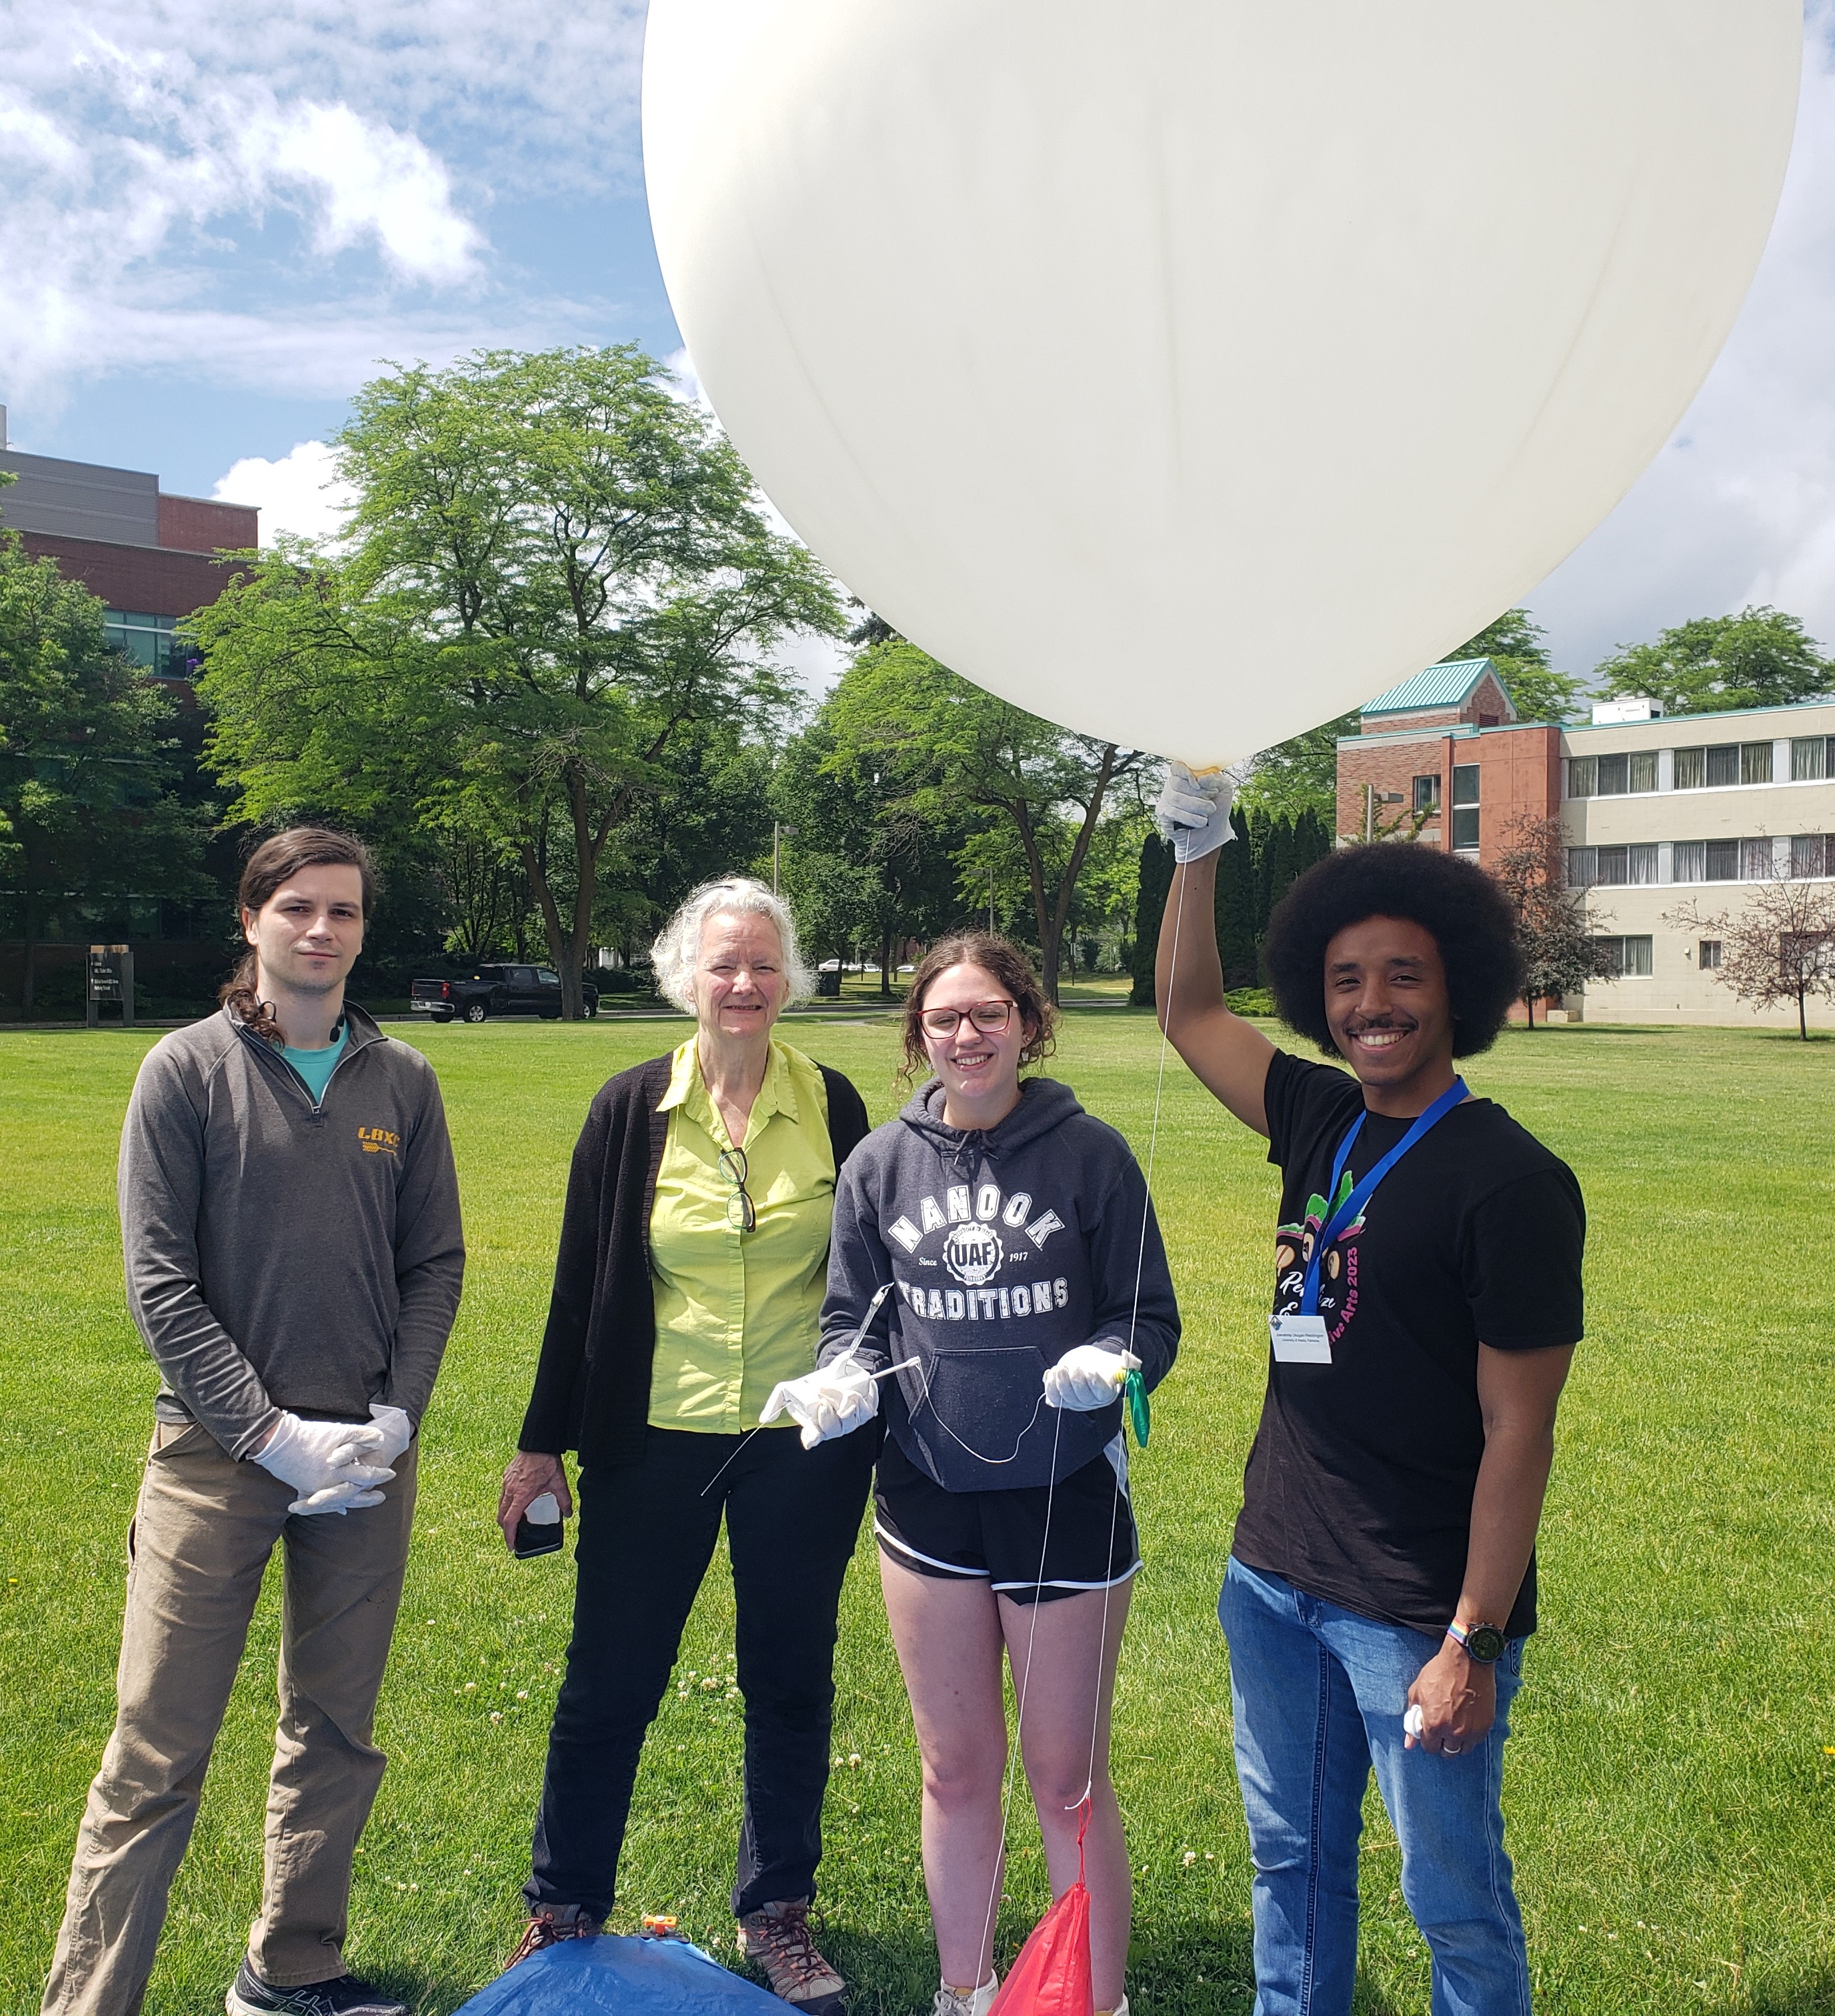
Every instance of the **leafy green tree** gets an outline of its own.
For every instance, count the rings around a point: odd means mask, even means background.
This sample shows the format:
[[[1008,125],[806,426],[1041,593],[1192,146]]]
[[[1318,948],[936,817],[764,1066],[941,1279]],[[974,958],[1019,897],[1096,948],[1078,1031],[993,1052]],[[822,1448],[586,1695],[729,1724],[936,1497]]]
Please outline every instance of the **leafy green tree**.
[[[1360,733],[1360,715],[1354,711],[1256,754],[1235,800],[1247,812],[1258,812],[1272,819],[1290,821],[1308,814],[1320,819],[1330,829],[1336,822],[1338,739]]]
[[[1525,965],[1524,1001],[1529,1025],[1533,1028],[1535,1001],[1581,992],[1589,978],[1603,976],[1609,969],[1603,946],[1595,934],[1599,923],[1610,920],[1601,912],[1589,913],[1585,897],[1567,882],[1565,837],[1560,819],[1524,815],[1513,821],[1503,835],[1504,845],[1492,871],[1503,887],[1515,913]]]
[[[973,686],[905,640],[894,638],[863,649],[831,695],[828,711],[837,744],[828,767],[838,776],[880,772],[892,804],[926,821],[944,821],[971,808],[1009,824],[1024,869],[1045,985],[1055,999],[1061,945],[1092,837],[1111,790],[1146,761],[1142,753],[1070,733]]]
[[[34,1005],[36,948],[61,913],[86,920],[125,916],[134,901],[160,898],[194,900],[209,892],[198,868],[210,808],[182,799],[171,701],[155,681],[106,641],[102,603],[48,560],[28,558],[17,533],[0,530],[0,894],[25,945],[20,1010],[29,1016]]]
[[[1661,632],[1654,642],[1627,647],[1595,668],[1603,690],[1609,696],[1646,696],[1661,701],[1666,712],[1691,714],[1793,703],[1835,690],[1835,670],[1797,618],[1768,606],[1748,607],[1736,615],[1696,619]]]
[[[1220,851],[1215,887],[1214,922],[1225,985],[1231,989],[1253,987],[1261,982],[1260,953],[1270,914],[1297,877],[1332,850],[1330,828],[1309,811],[1294,820],[1272,819],[1258,807],[1246,813],[1240,804],[1232,805],[1231,823],[1236,838]],[[1140,853],[1139,914],[1131,1001],[1136,1005],[1154,1005],[1157,946],[1172,871],[1171,847],[1154,833],[1144,843]]]
[[[855,946],[870,945],[878,952],[883,996],[891,998],[898,947],[909,938],[932,938],[960,920],[958,855],[970,831],[962,815],[933,805],[919,805],[884,783],[884,762],[848,761],[840,756],[833,696],[784,749],[772,783],[772,805],[787,833],[783,844],[784,887],[816,958],[841,957]]]
[[[238,786],[236,816],[268,821],[309,806],[360,823],[463,823],[493,836],[520,870],[563,985],[565,1013],[581,1013],[580,976],[601,910],[599,880],[639,806],[682,786],[671,766],[699,723],[766,727],[788,707],[791,690],[768,654],[787,633],[840,629],[832,585],[808,551],[769,529],[746,470],[703,413],[671,397],[660,367],[634,345],[536,353],[480,351],[444,370],[398,369],[365,387],[337,440],[340,474],[358,498],[342,554],[284,544],[194,625],[209,661],[200,690],[215,713],[210,761]]]
[[[1523,722],[1560,722],[1574,714],[1582,689],[1580,680],[1553,669],[1543,629],[1533,621],[1526,608],[1512,608],[1447,657],[1450,661],[1488,657]]]

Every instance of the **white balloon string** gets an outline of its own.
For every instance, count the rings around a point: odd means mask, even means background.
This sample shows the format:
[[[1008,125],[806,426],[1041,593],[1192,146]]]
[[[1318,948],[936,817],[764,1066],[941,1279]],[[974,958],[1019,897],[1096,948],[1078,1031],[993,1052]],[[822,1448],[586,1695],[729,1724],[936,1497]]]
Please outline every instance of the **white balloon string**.
[[[1024,1671],[1016,1677],[1015,1726],[1003,1781],[1000,1816],[1000,1845],[990,1890],[980,1949],[985,1963],[991,1959],[990,1941],[1004,1874],[1004,1852],[1014,1771],[1022,1754],[1024,1708],[1030,1680],[1038,1612],[1042,1601],[1054,1502],[1056,1460],[1063,1410],[1056,1408],[1056,1422],[1038,1575],[1034,1587]],[[1186,887],[1175,866],[1179,887],[1174,908],[1174,933],[1145,1180],[1146,1192],[1128,1332],[1128,1349],[1132,1353],[1144,1269],[1145,1247],[1152,1211],[1152,1186],[1170,1041],[1167,1030],[1176,970]],[[1086,1784],[1082,1795],[1063,1810],[1074,1812],[1092,1798],[1096,1756],[1100,1733],[1108,1620],[1114,1579],[1111,1572],[1104,1580]],[[1122,1491],[1121,1474],[1116,1471],[1106,1565],[1112,1571]],[[931,1411],[952,1438],[959,1442],[931,1403]]]
[[[1048,1474],[1047,1499],[1038,1573],[1032,1592],[1024,1668],[1015,1679],[1016,1708],[1014,1732],[1007,1759],[1001,1801],[999,1844],[984,1921],[980,1951],[985,1962],[991,1962],[991,1939],[1004,1875],[1004,1849],[1015,1767],[1022,1754],[1024,1709],[1031,1677],[1036,1625],[1042,1596],[1054,1499],[1056,1465],[1064,1409],[1054,1408],[1055,1420],[1051,1468]]]
[[[1132,1354],[1144,1269],[1145,1246],[1152,1211],[1152,1189],[1164,1088],[1170,1043],[1167,1029],[1176,974],[1185,885],[1175,859],[1175,876],[1179,884],[1174,908],[1175,922],[1166,1001],[1162,1008],[1162,1037],[1145,1178],[1146,1190],[1128,1346]],[[1122,1492],[1121,1474],[1117,1471],[1107,1561],[1112,1576],[1105,1581],[1087,1777],[1083,1800],[1090,1799],[1093,1790],[1094,1768],[1101,1725],[1103,1679],[1114,1557],[1114,1544]],[[1125,1432],[1123,1429],[1123,1456],[1125,1461]]]

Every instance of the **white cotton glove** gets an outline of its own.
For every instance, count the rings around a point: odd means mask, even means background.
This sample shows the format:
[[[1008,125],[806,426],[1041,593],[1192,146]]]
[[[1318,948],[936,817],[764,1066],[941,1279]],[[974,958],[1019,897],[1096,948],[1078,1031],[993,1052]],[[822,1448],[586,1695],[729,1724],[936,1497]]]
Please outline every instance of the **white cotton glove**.
[[[383,1441],[383,1430],[375,1424],[362,1426],[334,1421],[310,1421],[284,1410],[268,1443],[253,1459],[300,1494],[289,1507],[290,1512],[310,1514],[361,1509],[383,1503],[383,1494],[374,1487],[393,1480],[394,1471],[364,1460],[380,1455]]]
[[[1172,841],[1176,862],[1187,865],[1220,848],[1235,837],[1229,817],[1233,789],[1229,776],[1220,772],[1197,779],[1185,764],[1172,761],[1156,808],[1157,823],[1163,837]]]
[[[1129,1371],[1139,1369],[1141,1361],[1112,1338],[1103,1344],[1089,1343],[1074,1347],[1043,1373],[1045,1402],[1055,1407],[1078,1411],[1091,1411],[1108,1406],[1119,1397]]]
[[[386,1403],[370,1402],[369,1410],[376,1428],[382,1431],[383,1440],[376,1453],[380,1463],[391,1465],[397,1457],[405,1453],[413,1438],[414,1427],[405,1409]]]
[[[857,1360],[845,1355],[822,1368],[774,1387],[760,1416],[761,1425],[768,1424],[786,1413],[801,1424],[801,1443],[806,1449],[855,1430],[871,1419],[878,1410],[879,1396],[876,1381]]]

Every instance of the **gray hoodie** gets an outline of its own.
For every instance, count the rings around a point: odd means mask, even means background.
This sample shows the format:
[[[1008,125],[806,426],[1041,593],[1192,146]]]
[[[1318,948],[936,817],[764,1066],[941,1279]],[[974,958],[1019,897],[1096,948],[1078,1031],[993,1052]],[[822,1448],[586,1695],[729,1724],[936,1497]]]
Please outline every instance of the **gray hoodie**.
[[[164,1380],[156,1410],[167,1421],[196,1420],[230,1455],[241,1458],[264,1442],[279,1409],[363,1421],[372,1399],[399,1406],[419,1425],[459,1305],[464,1258],[455,1172],[435,1072],[418,1051],[388,1039],[361,1008],[347,1007],[347,1044],[318,1101],[283,1057],[225,1011],[164,1037],[143,1060],[126,1115],[118,1172],[129,1309]]]
[[[994,1129],[960,1131],[942,1121],[943,1088],[934,1079],[847,1158],[838,1182],[819,1363],[840,1356],[882,1283],[898,1284],[873,1319],[858,1356],[875,1371],[916,1355],[920,1363],[880,1385],[887,1427],[912,1462],[947,1490],[1034,1487],[1061,1479],[1095,1458],[1120,1430],[1121,1402],[1086,1413],[1042,1406],[1042,1373],[1074,1345],[1092,1341],[1132,1345],[1150,1390],[1164,1377],[1175,1357],[1181,1326],[1163,1246],[1139,1167],[1121,1135],[1086,1113],[1066,1085],[1036,1078],[1022,1084],[1020,1103]]]

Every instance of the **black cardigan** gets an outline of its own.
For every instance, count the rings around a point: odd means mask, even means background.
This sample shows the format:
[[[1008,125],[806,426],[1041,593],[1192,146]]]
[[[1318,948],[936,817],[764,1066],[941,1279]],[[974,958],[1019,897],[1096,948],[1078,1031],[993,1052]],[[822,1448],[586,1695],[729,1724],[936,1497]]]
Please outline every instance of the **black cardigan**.
[[[639,1461],[643,1452],[656,1337],[649,1232],[657,1179],[667,1139],[668,1115],[658,1109],[671,1082],[671,1053],[632,1067],[610,1079],[594,1098],[572,1158],[551,1303],[532,1395],[518,1442],[521,1450],[557,1455],[576,1449],[584,1466]],[[819,1065],[827,1094],[829,1129],[837,1171],[870,1129],[864,1102],[848,1078],[825,1065]]]

